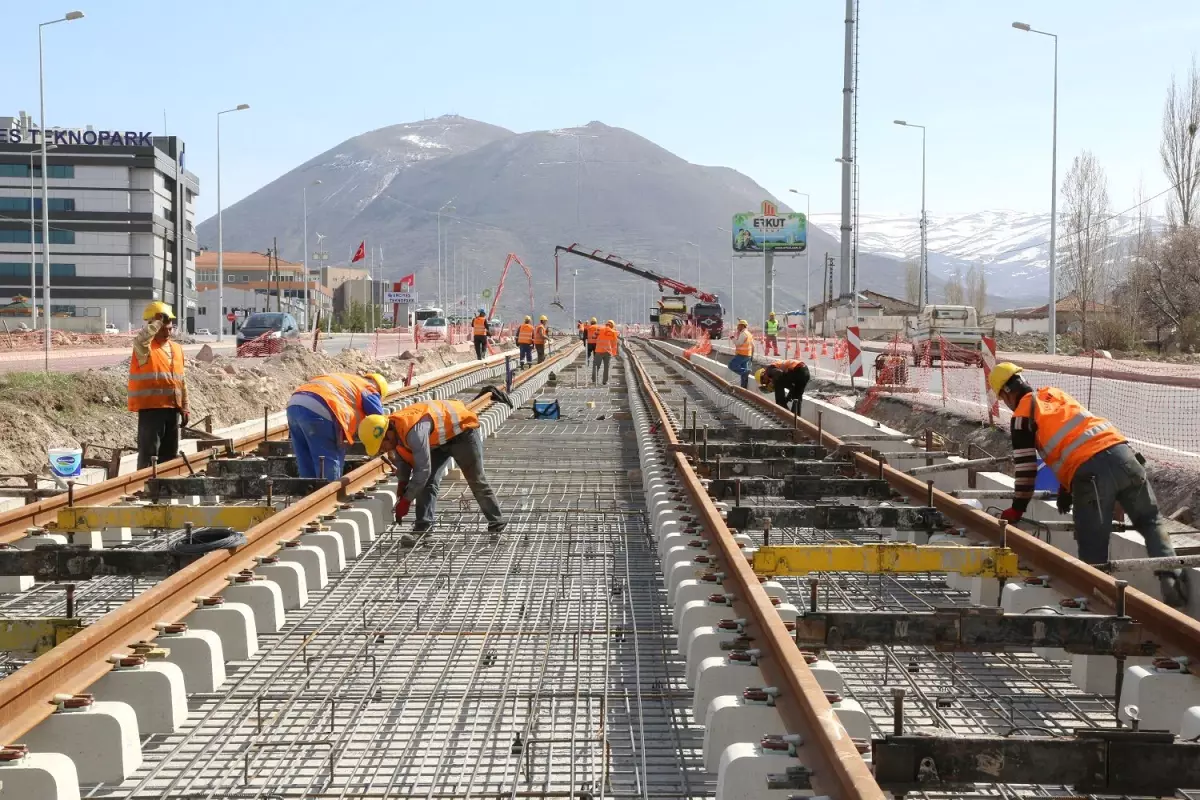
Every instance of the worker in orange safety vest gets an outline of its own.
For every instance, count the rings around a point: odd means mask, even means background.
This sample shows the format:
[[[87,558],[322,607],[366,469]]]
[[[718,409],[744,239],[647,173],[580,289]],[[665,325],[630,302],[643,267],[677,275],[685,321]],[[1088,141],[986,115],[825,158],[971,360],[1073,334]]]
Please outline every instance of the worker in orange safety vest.
[[[585,360],[591,360],[594,355],[599,332],[603,326],[599,325],[596,317],[593,316],[586,327],[587,342]]]
[[[729,363],[729,369],[740,376],[740,384],[742,388],[748,388],[749,377],[751,373],[752,361],[754,353],[754,339],[748,327],[747,321],[743,319],[738,321],[734,338],[735,356]]]
[[[487,315],[485,309],[480,308],[477,314],[472,321],[472,328],[473,342],[477,359],[481,360],[484,359],[487,351],[488,323]]]
[[[543,314],[539,320],[539,324],[534,328],[533,335],[533,342],[537,355],[537,361],[540,365],[545,359],[545,348],[549,340],[549,333],[548,318]]]
[[[995,365],[988,377],[989,388],[1012,410],[1011,434],[1015,482],[1012,506],[1002,512],[1001,518],[1010,523],[1020,522],[1031,500],[1038,469],[1037,456],[1052,470],[1060,485],[1056,506],[1061,514],[1072,513],[1080,560],[1099,566],[1109,561],[1109,545],[1115,506],[1118,502],[1144,540],[1149,558],[1172,558],[1176,556],[1144,468],[1145,460],[1111,422],[1090,412],[1072,396],[1060,389],[1047,386],[1034,390],[1021,375],[1022,368],[1008,361]],[[1186,606],[1189,594],[1188,570],[1168,567],[1156,570],[1164,602],[1177,607]]]
[[[609,368],[611,359],[617,354],[619,333],[616,329],[614,320],[609,320],[598,331],[593,361],[591,383],[596,384],[598,369],[603,365],[602,385],[607,385],[609,376]]]
[[[365,416],[383,413],[382,398],[386,396],[389,388],[386,379],[378,372],[362,376],[346,373],[332,373],[317,376],[297,387],[288,402],[287,416],[293,452],[296,459],[299,478],[337,480],[342,476],[348,445],[353,443],[360,422]]]
[[[516,337],[519,350],[519,367],[524,368],[532,365],[533,339],[534,327],[531,316],[525,316],[523,322],[518,328]]]
[[[190,414],[184,372],[184,354],[181,346],[171,339],[176,320],[172,307],[164,302],[151,302],[144,308],[143,319],[146,324],[134,337],[127,384],[128,409],[138,414],[138,469],[150,468],[154,459],[161,463],[176,458],[179,453],[180,425],[187,427]]]

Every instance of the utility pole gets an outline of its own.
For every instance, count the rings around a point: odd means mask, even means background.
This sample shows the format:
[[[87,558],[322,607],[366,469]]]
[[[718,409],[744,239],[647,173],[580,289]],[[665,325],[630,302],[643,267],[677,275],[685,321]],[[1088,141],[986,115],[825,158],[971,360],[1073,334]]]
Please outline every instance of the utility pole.
[[[853,226],[851,213],[853,160],[852,137],[854,90],[855,36],[855,10],[856,0],[845,0],[845,42],[843,106],[842,156],[839,160],[841,167],[841,206],[840,245],[841,297],[847,299],[851,297],[853,290],[851,283],[851,250],[853,238]]]
[[[281,311],[281,280],[278,251],[277,237],[273,237],[273,245],[272,252],[274,260],[276,289],[276,312]]]

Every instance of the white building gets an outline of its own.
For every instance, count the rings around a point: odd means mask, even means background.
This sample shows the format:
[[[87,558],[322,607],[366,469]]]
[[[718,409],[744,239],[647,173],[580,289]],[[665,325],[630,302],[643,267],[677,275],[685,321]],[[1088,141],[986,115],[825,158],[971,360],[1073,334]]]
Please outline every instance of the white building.
[[[304,326],[305,295],[304,268],[302,264],[274,258],[260,252],[227,251],[223,253],[223,284],[219,282],[218,253],[205,249],[196,259],[196,285],[199,292],[196,327],[231,333],[252,313],[268,311],[284,311],[292,314],[299,325]],[[310,279],[307,290],[311,319],[315,322],[319,311],[323,322],[332,309],[332,292],[315,279]]]
[[[199,189],[197,177],[183,169],[185,145],[176,137],[129,131],[97,131],[89,129],[50,129],[48,161],[50,292],[52,318],[65,320],[60,327],[98,330],[105,320],[123,330],[140,325],[143,308],[150,301],[163,300],[174,306],[182,326],[193,328],[196,307],[194,261],[198,249],[194,229],[194,205]],[[0,116],[0,305],[31,294],[37,299],[39,327],[44,302],[42,218],[41,132],[23,115],[17,118]],[[31,287],[33,262],[37,264],[36,287]],[[182,265],[182,281],[177,281],[176,265]]]

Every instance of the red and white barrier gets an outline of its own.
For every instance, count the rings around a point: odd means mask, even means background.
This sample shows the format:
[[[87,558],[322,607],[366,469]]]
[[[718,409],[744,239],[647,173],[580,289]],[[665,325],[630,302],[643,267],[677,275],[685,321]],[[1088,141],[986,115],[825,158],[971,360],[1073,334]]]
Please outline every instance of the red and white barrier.
[[[851,377],[864,377],[862,353],[860,337],[860,329],[856,326],[848,326],[847,331],[846,340],[849,353],[849,373]]]

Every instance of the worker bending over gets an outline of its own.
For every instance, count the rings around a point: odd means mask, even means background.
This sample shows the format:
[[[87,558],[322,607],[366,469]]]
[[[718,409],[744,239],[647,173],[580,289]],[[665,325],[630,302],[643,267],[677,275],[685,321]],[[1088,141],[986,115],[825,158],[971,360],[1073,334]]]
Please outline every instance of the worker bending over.
[[[794,413],[799,414],[805,389],[810,379],[810,371],[802,360],[785,360],[760,368],[756,373],[757,382],[763,392],[774,391],[776,404],[782,407],[791,409]]]
[[[771,311],[765,324],[764,329],[765,341],[764,354],[779,356],[777,337],[779,330],[779,323],[776,318],[776,313]]]
[[[1012,506],[1001,514],[1002,519],[1014,524],[1022,518],[1032,497],[1037,470],[1037,454],[1052,469],[1060,484],[1057,506],[1060,513],[1072,513],[1080,559],[1095,566],[1109,561],[1109,540],[1117,501],[1144,539],[1149,558],[1176,556],[1144,468],[1144,458],[1130,447],[1126,439],[1110,421],[1092,414],[1064,390],[1047,386],[1034,391],[1021,375],[1022,368],[1007,361],[996,366],[988,377],[989,386],[1013,412],[1011,427],[1015,483]],[[1186,606],[1189,590],[1186,570],[1177,569],[1157,572],[1164,602],[1176,607]]]
[[[547,316],[542,315],[539,320],[539,324],[534,328],[533,335],[533,342],[537,355],[537,363],[542,364],[545,360],[545,350],[546,346],[549,341],[549,329]]]
[[[171,339],[176,319],[171,306],[162,302],[151,302],[144,308],[143,319],[146,324],[134,337],[127,384],[128,410],[138,414],[137,444],[138,448],[138,469],[149,468],[155,458],[160,463],[176,458],[179,454],[180,424],[187,426],[190,414],[184,372],[184,356],[182,347]]]
[[[596,384],[598,368],[603,365],[602,385],[607,385],[609,376],[610,360],[617,354],[619,334],[613,320],[608,320],[603,327],[599,329],[595,349],[595,356],[593,360],[591,383]]]
[[[416,515],[412,536],[402,536],[401,543],[409,547],[433,528],[442,468],[451,457],[460,469],[488,523],[488,532],[500,533],[507,527],[502,511],[484,473],[483,443],[478,416],[467,405],[457,400],[433,400],[410,405],[388,416],[374,415],[365,418],[359,426],[359,435],[369,455],[380,453],[398,470],[398,498],[395,508],[395,520],[400,524],[415,499]],[[501,390],[491,388],[484,390],[511,407],[511,401]]]
[[[738,321],[734,338],[735,356],[729,363],[729,369],[740,376],[740,384],[742,388],[747,388],[752,364],[752,359],[754,352],[754,341],[746,320],[742,319]]]
[[[352,444],[360,423],[366,416],[383,414],[382,398],[389,392],[386,379],[376,372],[362,377],[347,373],[333,373],[318,376],[299,386],[290,398],[287,408],[289,430],[300,478],[338,480],[342,475],[348,446]]]
[[[485,358],[487,350],[488,324],[486,312],[483,308],[479,308],[477,315],[472,319],[472,328],[473,342],[477,359],[481,360]]]
[[[534,338],[534,329],[531,316],[525,316],[523,323],[518,328],[516,337],[519,350],[519,366],[522,368],[532,365],[532,358]]]
[[[599,325],[596,317],[592,317],[589,323],[586,327],[586,360],[591,360],[596,350],[596,346],[599,333],[603,326]]]

